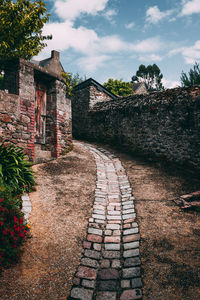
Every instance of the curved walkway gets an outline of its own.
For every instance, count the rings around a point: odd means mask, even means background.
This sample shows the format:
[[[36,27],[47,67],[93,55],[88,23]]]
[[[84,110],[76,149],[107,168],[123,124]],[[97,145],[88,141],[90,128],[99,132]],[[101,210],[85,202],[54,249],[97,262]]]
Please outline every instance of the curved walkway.
[[[127,175],[119,159],[109,152],[101,148],[97,148],[85,143],[80,143],[93,153],[96,162],[97,170],[97,178],[92,216],[89,220],[88,232],[86,239],[83,244],[84,250],[78,269],[74,277],[73,284],[70,295],[67,299],[98,300],[123,300],[142,299],[142,294],[141,290],[142,284],[141,279],[140,266],[141,262],[139,256],[139,242],[140,238],[134,205],[134,199]]]

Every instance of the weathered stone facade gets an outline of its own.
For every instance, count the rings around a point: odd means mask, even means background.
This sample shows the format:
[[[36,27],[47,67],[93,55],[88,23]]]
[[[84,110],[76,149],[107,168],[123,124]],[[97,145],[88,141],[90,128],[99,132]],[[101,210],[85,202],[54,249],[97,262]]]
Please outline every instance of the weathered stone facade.
[[[138,95],[130,96],[125,98],[98,103],[98,98],[96,105],[90,104],[89,92],[90,88],[79,90],[75,92],[75,96],[72,102],[73,118],[73,135],[78,138],[118,144],[132,152],[138,152],[145,155],[164,158],[167,160],[186,165],[194,169],[200,170],[200,86],[188,88],[180,88],[172,89],[161,92],[155,92],[145,95]],[[83,106],[84,108],[84,114],[83,119],[78,117]],[[94,103],[94,98],[91,102]]]
[[[0,63],[5,72],[5,78],[4,83],[5,91],[0,91],[0,142],[11,142],[23,147],[31,159],[36,160],[43,158],[58,157],[63,152],[67,151],[72,144],[71,127],[71,101],[65,98],[65,83],[60,74],[54,73],[52,71],[22,59],[19,59]],[[56,55],[56,61],[58,62],[58,55]]]
[[[115,95],[107,91],[104,87],[94,80],[91,78],[78,85],[74,88],[74,95],[72,99],[72,116],[73,124],[72,128],[73,132],[73,135],[79,138],[83,136],[85,136],[85,132],[88,124],[89,112],[97,103],[106,102],[117,98]]]

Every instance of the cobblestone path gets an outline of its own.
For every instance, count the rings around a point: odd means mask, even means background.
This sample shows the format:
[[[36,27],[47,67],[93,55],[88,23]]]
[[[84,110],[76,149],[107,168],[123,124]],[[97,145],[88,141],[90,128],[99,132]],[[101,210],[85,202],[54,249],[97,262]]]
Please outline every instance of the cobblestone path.
[[[96,148],[88,144],[82,143],[94,156],[97,168],[97,178],[94,203],[92,216],[89,220],[88,230],[86,238],[83,244],[84,251],[81,259],[80,264],[74,277],[73,284],[70,295],[67,299],[98,300],[123,300],[142,299],[140,266],[141,262],[139,256],[139,242],[140,238],[134,205],[134,199],[127,175],[119,159],[109,152],[101,148]]]

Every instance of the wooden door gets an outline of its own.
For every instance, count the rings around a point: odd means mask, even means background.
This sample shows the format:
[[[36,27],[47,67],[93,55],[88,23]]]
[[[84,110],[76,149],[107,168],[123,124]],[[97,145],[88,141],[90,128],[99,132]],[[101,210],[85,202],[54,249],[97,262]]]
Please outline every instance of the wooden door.
[[[35,92],[35,142],[44,144],[45,143],[45,139],[46,121],[46,90],[47,90],[45,85],[37,83],[36,85]]]

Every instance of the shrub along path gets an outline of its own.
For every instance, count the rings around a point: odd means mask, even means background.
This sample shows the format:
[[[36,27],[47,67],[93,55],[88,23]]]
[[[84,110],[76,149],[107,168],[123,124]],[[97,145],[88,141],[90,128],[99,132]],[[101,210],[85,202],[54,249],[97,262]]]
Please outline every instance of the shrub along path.
[[[86,237],[88,218],[92,216],[96,175],[96,168],[94,159],[88,150],[76,144],[74,150],[65,157],[45,164],[34,166],[37,173],[37,191],[31,194],[31,199],[33,208],[30,219],[33,237],[26,244],[21,264],[4,271],[0,279],[0,299],[39,299],[67,299],[71,289],[73,276],[78,268],[82,253],[82,244]],[[165,165],[159,164],[155,161],[149,162],[103,146],[119,157],[127,173],[135,198],[135,208],[141,236],[140,251],[142,264],[143,294],[143,299],[162,300],[194,300],[199,299],[199,288],[200,284],[199,273],[200,266],[199,249],[200,226],[199,219],[199,213],[191,211],[184,212],[171,201],[182,194],[189,193],[199,189],[199,180],[169,164]],[[99,278],[97,292],[102,292],[102,284],[106,286],[107,279]],[[112,260],[112,265],[117,271],[119,263],[117,258]],[[105,266],[111,263],[111,258],[104,258]],[[123,284],[128,284],[128,277]],[[120,229],[106,229],[115,231]],[[89,245],[89,241],[83,245]],[[109,251],[119,251],[117,250],[105,250]],[[117,291],[120,286],[118,282]],[[114,183],[113,188],[117,188]]]

